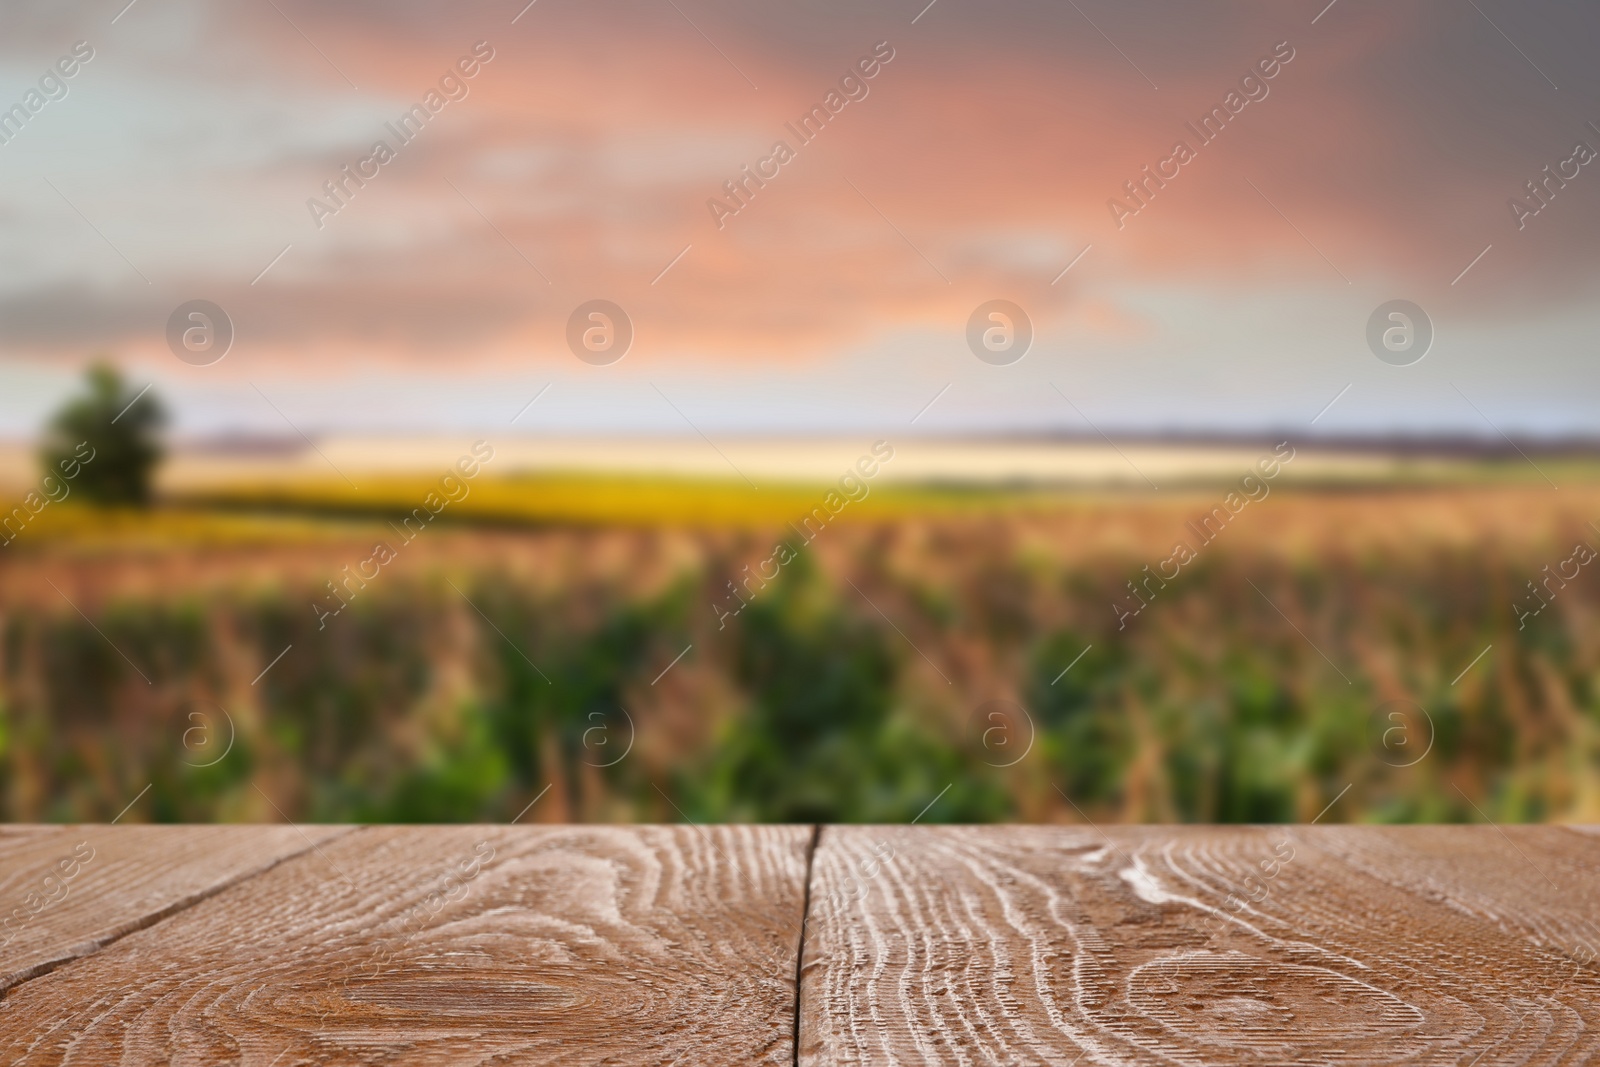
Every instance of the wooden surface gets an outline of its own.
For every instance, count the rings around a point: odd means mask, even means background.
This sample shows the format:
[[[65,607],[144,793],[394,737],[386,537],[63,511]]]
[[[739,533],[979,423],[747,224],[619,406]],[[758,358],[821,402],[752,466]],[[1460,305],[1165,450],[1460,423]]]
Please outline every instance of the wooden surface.
[[[27,918],[0,952],[0,1064],[614,1064],[618,1065],[875,1064],[1600,1064],[1600,836],[1593,828],[1386,828],[790,827],[467,827],[236,827],[12,828],[0,832],[0,888],[19,909],[84,841],[95,853],[66,879],[67,894]]]
[[[271,866],[349,830],[336,827],[249,826],[245,827],[0,827],[0,994],[25,980],[92,953]]]
[[[365,828],[220,892],[87,956],[10,989],[0,1009],[0,1062],[8,1064],[216,1064],[273,1065],[401,1063],[462,1065],[491,1063],[792,1064],[796,970],[810,829],[787,827],[515,828]]]
[[[1600,1060],[1600,975],[1591,953],[1600,946],[1600,839],[1561,828],[1308,828],[1180,829],[950,828],[829,828],[815,858],[802,991],[801,1064],[1495,1064],[1578,1064]]]

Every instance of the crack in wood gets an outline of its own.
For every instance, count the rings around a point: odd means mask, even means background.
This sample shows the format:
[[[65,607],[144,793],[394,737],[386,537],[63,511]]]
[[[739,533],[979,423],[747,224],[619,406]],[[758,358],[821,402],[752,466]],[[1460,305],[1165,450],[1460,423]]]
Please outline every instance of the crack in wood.
[[[822,824],[814,824],[806,852],[806,868],[798,946],[796,952],[792,1049],[794,1067],[799,1065],[802,1006],[801,1000],[802,976],[808,924],[810,916],[811,891],[815,857],[823,831]]]
[[[126,937],[154,926],[208,899],[260,876],[283,864],[314,852],[321,845],[347,837],[366,827],[354,826],[311,843],[296,851],[279,856],[270,862],[253,869],[239,872],[201,890],[184,896],[160,908],[119,924],[107,934],[79,942],[58,956],[43,960],[7,975],[0,976],[0,1008],[12,991],[28,982],[95,955]]]

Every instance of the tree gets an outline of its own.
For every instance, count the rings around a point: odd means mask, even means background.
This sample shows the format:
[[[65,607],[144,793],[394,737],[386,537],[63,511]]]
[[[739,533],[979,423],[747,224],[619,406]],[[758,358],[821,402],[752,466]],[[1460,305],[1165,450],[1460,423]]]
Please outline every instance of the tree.
[[[45,433],[40,455],[46,474],[61,477],[64,471],[77,469],[74,488],[97,504],[147,506],[151,498],[154,469],[164,454],[159,434],[168,417],[160,401],[148,392],[140,394],[129,391],[119,370],[108,364],[98,361],[85,372],[85,392],[70,399],[53,417]]]

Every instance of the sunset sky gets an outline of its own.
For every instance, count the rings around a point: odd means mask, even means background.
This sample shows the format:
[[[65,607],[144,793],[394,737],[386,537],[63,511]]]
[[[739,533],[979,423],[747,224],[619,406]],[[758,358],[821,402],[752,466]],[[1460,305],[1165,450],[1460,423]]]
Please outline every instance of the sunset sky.
[[[1600,150],[1600,8],[1573,3],[1335,1],[1220,4],[935,1],[776,4],[697,0],[497,0],[491,3],[127,0],[8,3],[0,22],[0,110],[21,102],[80,40],[94,53],[0,150],[0,435],[32,433],[92,353],[108,353],[167,398],[185,434],[499,429],[548,384],[515,432],[907,432],[1252,430],[1280,427],[1315,432],[1599,433],[1600,163],[1571,163],[1578,141]],[[189,367],[166,349],[166,319],[179,304],[200,297],[229,311],[238,339],[220,363]],[[1364,341],[1369,314],[1395,297],[1420,304],[1437,331],[1430,353],[1408,368],[1380,363]],[[992,367],[969,352],[964,332],[974,307],[999,297],[1026,309],[1036,338],[1020,363]],[[591,367],[566,349],[572,309],[598,297],[626,308],[636,336],[623,361]],[[488,58],[408,144],[387,130],[481,42]],[[788,130],[882,42],[893,52],[809,144]],[[316,219],[306,202],[383,140],[395,153],[336,213]],[[1276,50],[1287,59],[1209,144],[1189,130]],[[717,220],[707,204],[783,140],[794,154],[736,214]],[[1194,154],[1135,214],[1113,218],[1124,184],[1171,157],[1179,140]],[[1578,171],[1535,201],[1525,185],[1566,164]],[[1510,197],[1541,210],[1517,222]]]

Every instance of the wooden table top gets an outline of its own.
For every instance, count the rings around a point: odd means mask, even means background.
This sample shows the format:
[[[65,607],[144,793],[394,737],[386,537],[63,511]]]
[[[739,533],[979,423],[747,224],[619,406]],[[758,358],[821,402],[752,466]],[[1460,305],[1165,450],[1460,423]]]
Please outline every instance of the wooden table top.
[[[1580,1064],[1600,1060],[1600,827],[1052,827],[566,826],[335,827],[23,826],[0,831],[0,1062],[8,1064],[238,1064],[254,1067],[337,1064],[608,1064],[615,1065],[1050,1064]]]

